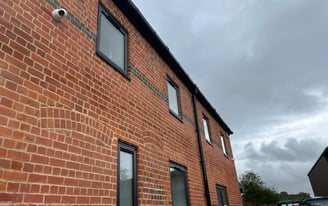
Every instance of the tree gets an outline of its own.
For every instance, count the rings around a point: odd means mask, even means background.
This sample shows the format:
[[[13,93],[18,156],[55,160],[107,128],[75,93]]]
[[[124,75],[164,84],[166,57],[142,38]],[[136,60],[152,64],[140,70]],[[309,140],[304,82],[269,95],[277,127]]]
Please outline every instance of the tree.
[[[298,192],[298,197],[300,200],[304,200],[311,197],[309,193],[301,192],[299,194]]]
[[[294,200],[303,200],[311,197],[309,193],[301,192],[297,194],[289,194],[285,191],[281,192],[280,191],[279,197],[281,201]]]
[[[128,169],[124,168],[125,169],[120,169],[120,180],[126,180],[130,179],[130,177]]]
[[[279,196],[275,189],[273,188],[266,187],[263,181],[260,176],[252,171],[246,171],[245,173],[240,176],[240,181],[244,188],[244,192],[243,199],[245,203],[260,204],[266,204],[275,203],[279,200]]]
[[[246,171],[245,173],[241,175],[240,180],[240,181],[244,186],[247,185],[251,185],[255,184],[256,185],[263,186],[264,184],[264,183],[259,175],[255,173],[252,171]]]

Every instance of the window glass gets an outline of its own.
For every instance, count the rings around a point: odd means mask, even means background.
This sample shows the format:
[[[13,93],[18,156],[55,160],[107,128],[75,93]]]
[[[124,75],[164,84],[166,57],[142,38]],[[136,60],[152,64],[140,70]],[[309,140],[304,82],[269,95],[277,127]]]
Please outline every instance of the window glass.
[[[225,142],[224,136],[222,134],[221,136],[221,140],[222,148],[224,155],[227,155],[226,147]]]
[[[170,170],[171,183],[172,201],[172,205],[175,206],[187,206],[188,204],[187,187],[186,180],[186,176],[185,171],[178,168],[173,165],[171,165]]]
[[[124,40],[125,40],[124,36],[106,17],[102,12],[100,22],[101,20],[100,27],[100,37],[99,44],[100,51],[112,61],[120,68],[123,69],[124,67]]]
[[[127,59],[126,55],[127,53],[126,49],[127,34],[124,30],[114,19],[105,8],[101,5],[99,7],[99,15],[97,43],[97,54],[101,57],[108,63],[116,69],[120,70],[122,72],[127,72],[126,64]]]
[[[177,115],[180,116],[179,112],[178,97],[177,88],[172,85],[173,84],[168,81],[167,85],[168,89],[168,97],[169,105],[169,109]]]
[[[132,154],[122,151],[120,153],[120,201],[121,205],[133,205],[133,158]]]
[[[217,193],[219,206],[228,206],[228,201],[227,197],[226,188],[221,186],[217,186]]]
[[[210,143],[211,143],[210,133],[209,132],[208,119],[205,117],[203,117],[204,131],[206,140]]]
[[[119,149],[118,176],[119,174],[118,181],[118,205],[127,206],[132,206],[136,205],[137,199],[136,201],[137,196],[136,191],[137,191],[136,180],[136,155],[135,148],[131,146],[121,143],[119,143]]]

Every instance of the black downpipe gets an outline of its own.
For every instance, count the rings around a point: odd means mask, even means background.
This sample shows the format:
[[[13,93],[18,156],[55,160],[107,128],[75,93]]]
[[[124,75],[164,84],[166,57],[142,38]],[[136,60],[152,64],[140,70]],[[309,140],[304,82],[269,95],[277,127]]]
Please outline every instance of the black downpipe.
[[[202,142],[200,128],[199,129],[198,112],[196,103],[196,97],[198,90],[197,86],[196,88],[192,98],[193,106],[195,121],[197,136],[199,149],[200,157],[201,161],[200,161],[202,169],[203,181],[204,181],[205,193],[207,204],[207,206],[210,206],[211,204],[210,194],[209,189],[207,176],[206,167]]]

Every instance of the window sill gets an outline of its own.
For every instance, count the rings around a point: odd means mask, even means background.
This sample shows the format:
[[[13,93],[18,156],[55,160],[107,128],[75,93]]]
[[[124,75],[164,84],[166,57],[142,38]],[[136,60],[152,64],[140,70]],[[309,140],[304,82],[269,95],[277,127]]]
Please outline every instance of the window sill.
[[[213,142],[210,141],[206,139],[206,142],[211,146],[213,146]]]
[[[171,110],[169,109],[170,114],[174,116],[176,118],[182,123],[183,123],[182,118],[182,117]]]
[[[108,65],[111,67],[116,71],[126,78],[127,80],[131,81],[131,79],[128,75],[129,71],[130,71],[129,67],[126,68],[126,72],[121,69],[120,69],[111,61],[103,55],[101,55],[103,54],[99,51],[100,52],[96,51],[97,56],[102,60]]]

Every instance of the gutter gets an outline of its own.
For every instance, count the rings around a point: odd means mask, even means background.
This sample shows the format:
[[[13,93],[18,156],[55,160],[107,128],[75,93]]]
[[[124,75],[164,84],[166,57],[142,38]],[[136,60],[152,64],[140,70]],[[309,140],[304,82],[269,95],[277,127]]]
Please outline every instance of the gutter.
[[[131,0],[113,0],[114,2],[145,39],[155,50],[159,55],[168,65],[171,69],[185,85],[192,94],[194,91],[195,85],[191,79],[188,75],[183,69],[179,62],[175,58],[170,51],[141,13]],[[207,110],[214,118],[223,128],[223,129],[227,131],[230,136],[233,132],[229,127],[223,120],[217,112],[211,105],[202,93],[197,88],[197,93],[196,95],[198,100]]]
[[[211,204],[210,192],[208,183],[206,167],[205,159],[202,142],[201,133],[199,125],[198,117],[197,100],[201,103],[212,116],[222,127],[230,135],[234,133],[223,120],[200,91],[187,74],[179,63],[171,53],[169,49],[159,37],[138,9],[131,0],[113,0],[118,7],[125,15],[128,19],[145,39],[155,50],[159,55],[168,65],[171,69],[184,84],[192,94],[192,98],[195,121],[198,143],[200,159],[206,199],[206,205],[210,206]]]
[[[195,86],[195,90],[193,93],[192,98],[194,114],[195,119],[195,123],[197,135],[198,144],[200,157],[201,160],[200,161],[202,170],[202,174],[204,183],[205,194],[206,198],[207,206],[211,206],[211,202],[209,188],[207,176],[206,166],[203,148],[202,143],[201,135],[198,118],[198,113],[196,97],[198,92],[198,88],[196,87]]]

